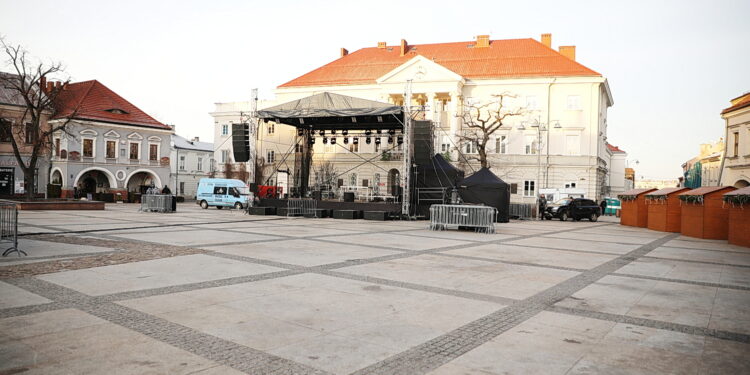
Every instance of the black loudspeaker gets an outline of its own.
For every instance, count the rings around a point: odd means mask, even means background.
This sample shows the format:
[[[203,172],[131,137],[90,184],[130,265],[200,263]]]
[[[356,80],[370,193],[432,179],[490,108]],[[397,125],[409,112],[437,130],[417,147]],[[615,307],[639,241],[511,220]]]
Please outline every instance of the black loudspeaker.
[[[343,197],[344,202],[354,202],[355,196],[354,192],[344,192]]]
[[[249,134],[249,124],[245,123],[238,124],[232,124],[232,139],[234,162],[248,162],[250,159]]]
[[[257,194],[258,192],[258,184],[256,183],[251,183],[247,186],[249,186],[249,191],[253,193],[253,194]]]

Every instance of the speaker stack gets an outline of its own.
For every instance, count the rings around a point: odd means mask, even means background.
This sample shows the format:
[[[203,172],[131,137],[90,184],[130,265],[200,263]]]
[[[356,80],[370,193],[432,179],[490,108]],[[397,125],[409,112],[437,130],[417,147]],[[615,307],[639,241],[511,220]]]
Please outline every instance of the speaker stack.
[[[249,123],[241,123],[239,124],[232,124],[232,139],[234,162],[248,162],[250,159],[249,134]]]

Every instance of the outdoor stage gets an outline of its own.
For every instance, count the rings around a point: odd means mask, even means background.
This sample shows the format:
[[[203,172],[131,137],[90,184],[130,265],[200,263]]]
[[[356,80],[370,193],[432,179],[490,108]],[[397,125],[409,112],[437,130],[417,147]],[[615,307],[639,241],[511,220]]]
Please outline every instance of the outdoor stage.
[[[381,211],[397,213],[401,211],[401,203],[371,202],[347,202],[335,200],[317,200],[317,208],[321,209],[340,210],[373,211]],[[265,198],[260,200],[259,206],[265,207],[286,208],[287,206],[287,199],[277,199]]]

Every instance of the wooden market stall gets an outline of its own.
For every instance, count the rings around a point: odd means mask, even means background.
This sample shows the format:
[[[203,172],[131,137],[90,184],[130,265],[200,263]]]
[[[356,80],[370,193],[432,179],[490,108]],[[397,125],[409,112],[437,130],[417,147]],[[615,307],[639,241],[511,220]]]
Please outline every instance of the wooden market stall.
[[[729,243],[740,246],[750,247],[750,187],[746,187],[723,194],[724,202],[729,211],[728,218],[728,233],[727,238]]]
[[[714,186],[710,187],[702,187],[678,194],[681,204],[681,233],[687,236],[706,239],[727,239],[728,233],[728,205],[724,205],[723,195],[736,189],[734,187],[722,186]]]
[[[681,224],[681,203],[679,199],[678,194],[689,190],[689,188],[679,187],[674,187],[670,188],[665,188],[645,194],[648,215],[647,222],[647,227],[652,230],[680,233]]]
[[[646,206],[646,202],[645,195],[657,189],[646,188],[644,189],[636,189],[630,190],[618,195],[621,201],[621,207],[620,224],[624,225],[640,227],[647,227],[648,221],[648,210]]]

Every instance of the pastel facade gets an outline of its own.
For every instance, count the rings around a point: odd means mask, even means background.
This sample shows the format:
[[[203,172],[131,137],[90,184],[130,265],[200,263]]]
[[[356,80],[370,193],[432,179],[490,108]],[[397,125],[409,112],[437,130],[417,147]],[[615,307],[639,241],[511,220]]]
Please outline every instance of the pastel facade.
[[[747,93],[731,100],[731,106],[725,109],[721,112],[721,116],[725,123],[726,136],[727,144],[724,163],[721,169],[721,185],[742,188],[750,185],[750,93]]]
[[[196,195],[198,184],[201,178],[209,177],[213,170],[213,154],[214,156],[213,144],[208,142],[201,142],[197,137],[189,140],[173,133],[172,138],[170,156],[170,185],[174,194],[183,196],[188,199],[194,199]]]

